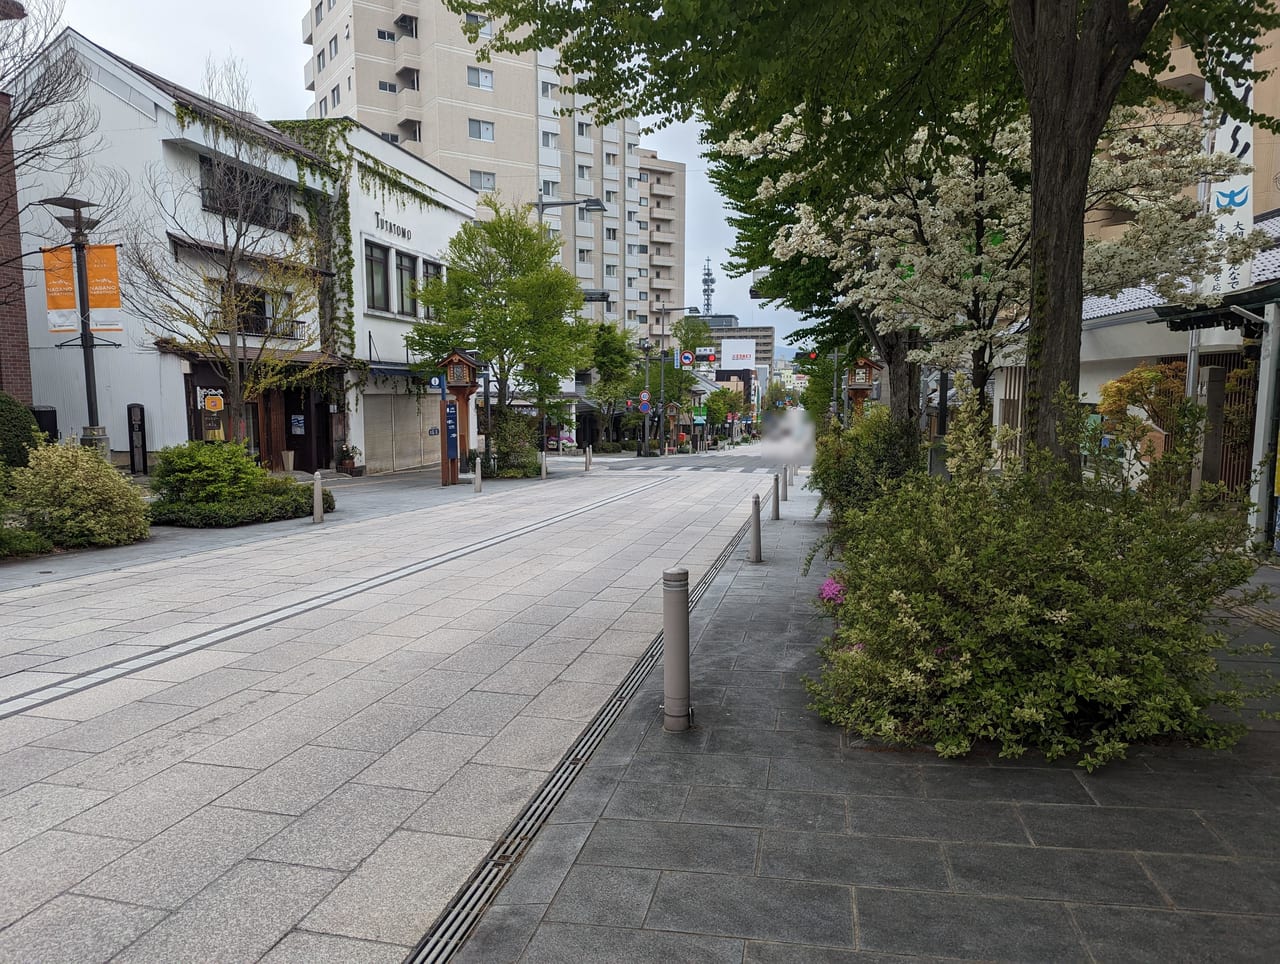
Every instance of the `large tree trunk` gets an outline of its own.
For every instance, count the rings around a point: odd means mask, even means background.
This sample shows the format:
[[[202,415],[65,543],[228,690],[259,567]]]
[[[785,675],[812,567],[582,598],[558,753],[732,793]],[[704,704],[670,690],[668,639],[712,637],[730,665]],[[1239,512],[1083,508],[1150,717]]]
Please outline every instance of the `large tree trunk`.
[[[1014,42],[1014,57],[1030,107],[1032,184],[1031,251],[1032,300],[1027,352],[1027,382],[1023,424],[1028,442],[1059,457],[1074,469],[1078,466],[1078,452],[1067,452],[1058,438],[1059,413],[1053,399],[1062,386],[1073,399],[1079,394],[1085,194],[1092,156],[1123,81],[1169,0],[1096,0],[1083,4],[1076,0],[1009,0]]]
[[[911,347],[912,334],[908,332],[894,331],[879,334],[882,356],[887,368],[890,394],[889,405],[891,418],[895,423],[919,425],[920,414],[919,395],[919,365],[908,361],[908,352]]]

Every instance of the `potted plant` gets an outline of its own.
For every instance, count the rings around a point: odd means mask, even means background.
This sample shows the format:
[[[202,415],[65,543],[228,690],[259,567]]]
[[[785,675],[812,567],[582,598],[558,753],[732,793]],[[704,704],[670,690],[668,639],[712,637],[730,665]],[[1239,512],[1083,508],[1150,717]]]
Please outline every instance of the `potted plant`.
[[[344,442],[338,450],[337,465],[338,470],[348,475],[357,476],[363,473],[363,466],[356,466],[356,459],[363,455],[358,446]]]

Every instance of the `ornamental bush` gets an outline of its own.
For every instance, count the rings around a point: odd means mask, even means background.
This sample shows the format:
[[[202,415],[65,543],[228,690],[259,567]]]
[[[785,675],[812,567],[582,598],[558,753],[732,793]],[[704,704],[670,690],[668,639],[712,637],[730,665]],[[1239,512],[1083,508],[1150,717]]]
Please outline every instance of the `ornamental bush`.
[[[151,490],[160,501],[186,504],[229,502],[243,499],[257,492],[268,475],[254,460],[243,443],[190,441],[181,445],[164,448],[157,453],[155,466],[151,475]]]
[[[285,478],[269,477],[263,483],[260,491],[242,498],[220,502],[183,503],[159,501],[151,506],[152,524],[167,525],[192,528],[219,528],[308,517],[313,513],[313,493],[310,485]],[[323,503],[326,512],[334,511],[336,504],[332,491],[323,489]]]
[[[1039,750],[1046,758],[1075,757],[1088,770],[1122,757],[1130,743],[1175,736],[1209,748],[1231,745],[1244,727],[1213,720],[1209,706],[1242,707],[1245,683],[1221,670],[1215,656],[1227,639],[1207,621],[1223,602],[1237,597],[1256,567],[1246,515],[1237,504],[1202,498],[1179,502],[1097,482],[1014,473],[952,482],[921,475],[909,476],[868,505],[849,509],[840,524],[844,563],[831,576],[837,586],[822,603],[836,616],[837,630],[821,651],[824,664],[819,679],[808,681],[815,708],[827,719],[862,737],[902,744],[931,743],[941,756],[963,756],[980,741],[995,741],[1003,757]]]
[[[30,449],[28,466],[13,470],[11,477],[13,507],[29,530],[59,548],[123,545],[147,538],[149,534],[147,508],[140,491],[93,448],[42,443]]]
[[[913,425],[893,422],[886,406],[873,406],[846,429],[835,428],[819,434],[808,486],[820,493],[818,512],[828,506],[833,519],[839,519],[848,509],[863,508],[880,495],[896,480],[925,468],[925,452],[918,429]]]
[[[31,412],[16,399],[6,393],[0,392],[0,466],[19,467],[28,465],[28,448],[35,444],[38,434],[37,424]]]

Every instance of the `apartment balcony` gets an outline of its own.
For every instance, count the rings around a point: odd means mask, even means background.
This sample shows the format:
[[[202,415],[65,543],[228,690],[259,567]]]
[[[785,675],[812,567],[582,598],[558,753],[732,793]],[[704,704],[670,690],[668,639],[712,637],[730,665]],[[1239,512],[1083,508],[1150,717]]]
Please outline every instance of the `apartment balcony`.
[[[558,171],[560,168],[562,159],[560,149],[553,147],[539,147],[539,162],[540,166],[554,169]]]
[[[651,242],[658,244],[674,244],[679,240],[675,234],[665,231],[660,231],[655,229],[650,231],[649,236]]]
[[[595,267],[593,262],[575,262],[575,274],[578,279],[593,279],[595,275]]]
[[[616,292],[620,290],[619,279],[618,277],[606,277],[602,279],[602,289],[609,291]]]
[[[304,65],[304,83],[306,91],[315,91],[315,62],[314,58],[308,58]]]
[[[606,240],[602,242],[603,248],[603,252],[607,255],[618,255],[620,252],[620,245],[618,241],[614,240]]]
[[[393,20],[398,22],[402,18],[408,17],[417,18],[420,16],[420,5],[419,0],[396,0],[393,4]]]
[[[649,190],[651,195],[667,197],[673,197],[677,196],[677,191],[675,185],[667,183],[658,183],[651,178],[649,185]]]
[[[538,108],[539,116],[545,118],[559,118],[560,102],[556,99],[539,96],[538,101]]]
[[[595,143],[592,137],[586,136],[575,135],[574,142],[575,151],[583,153],[592,156],[594,155]]]
[[[649,280],[651,290],[656,292],[661,291],[672,291],[677,287],[674,279],[664,277],[660,278],[652,275]],[[664,298],[659,300],[667,300]]]
[[[302,19],[302,42],[309,45],[313,43],[313,34],[314,28],[312,8],[309,5],[307,12]]]
[[[620,133],[618,128],[612,124],[603,128],[602,133],[602,140],[607,143],[616,144],[620,144]]]
[[[1162,85],[1194,97],[1204,97],[1205,81],[1189,45],[1174,47],[1171,53],[1170,67],[1160,74],[1158,81]]]
[[[418,51],[408,42],[396,43],[395,70],[396,74],[400,75],[409,71],[420,71],[422,67],[422,59]]]
[[[613,165],[605,165],[603,168],[603,177],[605,181],[619,182],[620,178],[620,171],[618,167]]]
[[[592,197],[598,193],[595,182],[589,178],[575,178],[575,190],[579,196]]]
[[[401,102],[397,109],[397,127],[415,129],[422,123],[423,113],[421,105]]]
[[[672,256],[649,254],[649,264],[654,267],[667,267],[674,268],[676,265],[676,259]]]

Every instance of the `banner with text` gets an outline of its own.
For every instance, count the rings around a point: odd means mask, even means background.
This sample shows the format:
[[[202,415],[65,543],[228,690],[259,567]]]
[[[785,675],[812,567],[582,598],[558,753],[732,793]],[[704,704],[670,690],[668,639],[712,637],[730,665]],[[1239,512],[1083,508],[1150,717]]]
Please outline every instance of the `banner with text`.
[[[724,339],[721,343],[717,364],[720,370],[754,370],[756,363],[756,344],[754,339]]]
[[[1209,206],[1215,217],[1215,235],[1218,239],[1246,236],[1254,228],[1253,173],[1246,173],[1209,185]],[[1255,161],[1252,152],[1254,136],[1252,123],[1232,119],[1224,112],[1220,112],[1213,142],[1213,151],[1229,154],[1250,165]],[[1204,290],[1213,295],[1223,295],[1252,286],[1251,262],[1247,261],[1237,266],[1225,266],[1205,279]],[[1250,82],[1233,85],[1233,94],[1252,109],[1253,103],[1253,87]],[[1245,66],[1253,66],[1250,60]]]
[[[118,332],[124,329],[118,267],[117,250],[114,245],[91,245],[86,248],[86,264],[88,280],[91,330],[95,332]],[[43,251],[48,328],[51,333],[74,332],[79,330],[75,267],[72,247],[64,246]]]

